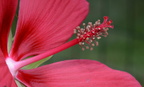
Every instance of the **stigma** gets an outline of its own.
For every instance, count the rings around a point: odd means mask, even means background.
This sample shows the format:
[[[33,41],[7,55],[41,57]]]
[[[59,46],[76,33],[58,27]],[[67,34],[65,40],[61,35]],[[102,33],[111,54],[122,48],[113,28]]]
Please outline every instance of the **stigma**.
[[[102,17],[104,18],[104,20],[101,24],[100,20],[97,20],[93,25],[92,22],[90,22],[86,25],[87,24],[83,23],[83,28],[80,28],[80,26],[76,27],[76,29],[74,29],[74,33],[76,34],[76,39],[78,39],[79,43],[80,47],[81,45],[82,50],[88,49],[93,50],[93,46],[98,46],[98,41],[96,40],[101,39],[102,35],[103,37],[107,37],[109,28],[114,28],[114,27],[112,24],[111,26],[112,20],[107,20],[110,19],[106,16]]]

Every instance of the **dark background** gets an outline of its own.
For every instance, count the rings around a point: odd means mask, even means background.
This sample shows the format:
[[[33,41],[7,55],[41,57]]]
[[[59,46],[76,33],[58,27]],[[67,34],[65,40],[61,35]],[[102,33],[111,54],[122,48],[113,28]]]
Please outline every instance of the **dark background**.
[[[52,63],[58,61],[72,59],[90,59],[97,60],[105,64],[114,69],[130,72],[143,86],[144,84],[144,36],[144,0],[87,0],[90,4],[90,11],[88,17],[84,20],[85,23],[89,22],[93,22],[93,23],[98,19],[103,19],[103,16],[108,16],[113,20],[113,24],[116,28],[109,30],[109,34],[107,38],[103,37],[100,41],[99,39],[99,45],[98,47],[94,47],[93,51],[88,50],[82,51],[80,47],[77,45],[57,54],[52,57],[47,63]],[[75,36],[72,37],[75,38]]]

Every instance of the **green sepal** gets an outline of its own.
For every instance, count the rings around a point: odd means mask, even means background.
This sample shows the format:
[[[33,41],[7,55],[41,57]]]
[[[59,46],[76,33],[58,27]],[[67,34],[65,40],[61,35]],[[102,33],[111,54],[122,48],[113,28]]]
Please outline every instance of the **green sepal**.
[[[25,86],[17,80],[15,80],[16,83],[18,87],[27,87]]]
[[[12,45],[13,40],[12,33],[10,30],[8,40],[8,51],[9,53]]]
[[[51,58],[53,56],[49,56],[51,57],[48,57],[39,61],[35,62],[24,67],[21,69],[31,69],[39,67],[39,66]]]

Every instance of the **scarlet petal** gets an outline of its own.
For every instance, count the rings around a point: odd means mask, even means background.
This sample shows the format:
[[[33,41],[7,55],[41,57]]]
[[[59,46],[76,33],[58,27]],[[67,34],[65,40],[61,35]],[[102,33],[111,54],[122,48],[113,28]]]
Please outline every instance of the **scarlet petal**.
[[[20,0],[20,7],[18,23],[15,39],[11,53],[11,56],[16,59],[14,60],[19,60],[25,57],[33,55],[36,55],[56,47],[64,43],[70,38],[73,33],[73,29],[81,23],[82,21],[86,16],[88,12],[88,4],[86,0]]]
[[[2,51],[4,55],[5,56],[9,55],[7,53],[7,44],[8,36],[11,24],[12,24],[12,21],[14,17],[17,5],[17,2],[19,1],[15,0],[0,0],[0,48]]]
[[[14,79],[11,74],[5,62],[3,54],[0,49],[0,87],[17,87],[15,81],[14,83]]]
[[[63,61],[40,67],[35,69],[29,70],[20,70],[17,76],[18,79],[28,86],[33,87],[141,87],[141,86],[136,79],[129,74],[128,73],[116,70],[114,70],[99,62],[92,60],[66,60],[68,61]]]

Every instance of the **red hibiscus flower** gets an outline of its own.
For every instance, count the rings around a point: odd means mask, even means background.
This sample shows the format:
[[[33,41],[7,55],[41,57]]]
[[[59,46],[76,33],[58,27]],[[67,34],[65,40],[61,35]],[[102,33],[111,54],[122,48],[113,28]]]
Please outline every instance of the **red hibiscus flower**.
[[[17,87],[15,80],[16,79],[28,87],[141,87],[134,77],[127,73],[122,71],[114,70],[99,62],[92,60],[82,60],[84,59],[76,60],[70,60],[58,62],[40,67],[33,69],[25,70],[21,68],[27,65],[35,62],[45,58],[59,52],[72,46],[78,43],[82,48],[82,49],[86,48],[92,50],[92,46],[99,44],[95,40],[95,38],[100,38],[100,36],[106,36],[108,28],[114,28],[110,25],[112,21],[108,21],[108,17],[104,17],[104,21],[101,25],[98,20],[95,24],[89,23],[86,27],[84,23],[84,28],[77,27],[76,29],[77,38],[71,41],[66,43],[66,41],[70,38],[73,33],[73,29],[81,23],[86,16],[88,12],[88,2],[85,0],[20,0],[19,6],[19,10],[18,19],[14,40],[11,48],[8,53],[8,38],[10,30],[17,6],[18,6],[18,0],[0,0],[0,87]],[[88,46],[85,45],[87,42]]]

